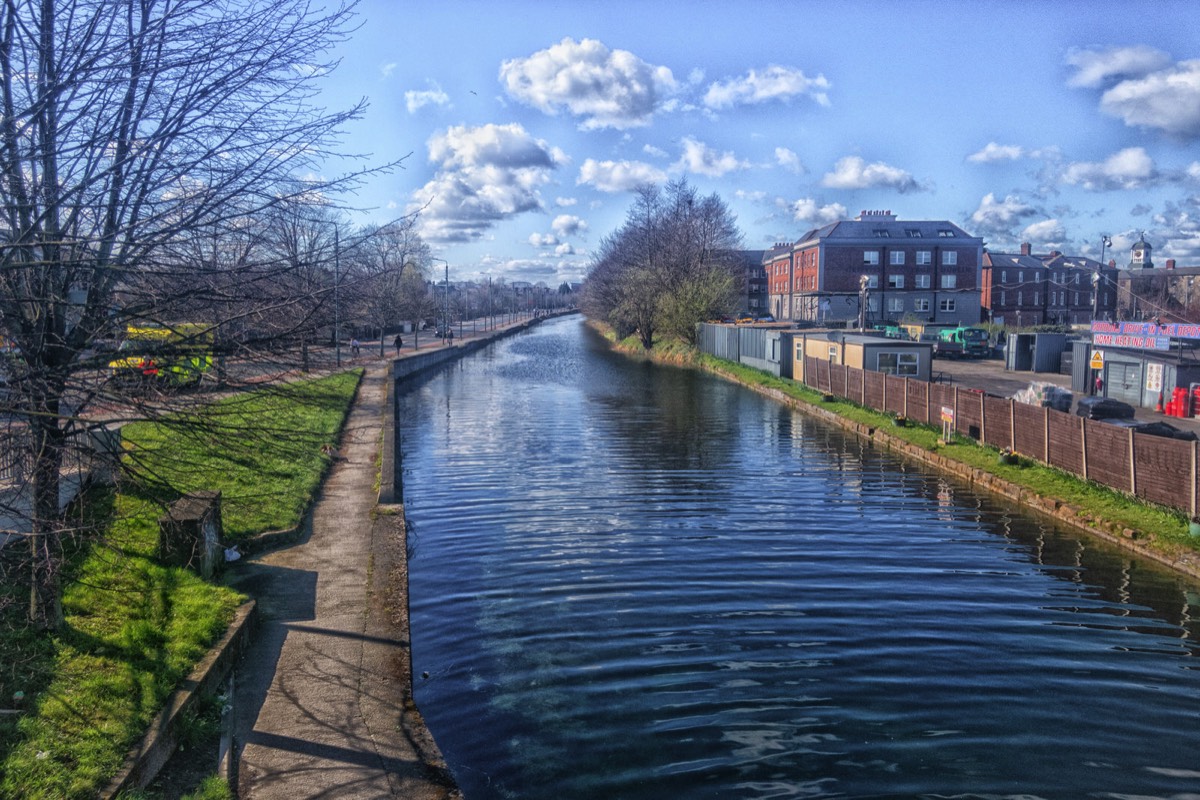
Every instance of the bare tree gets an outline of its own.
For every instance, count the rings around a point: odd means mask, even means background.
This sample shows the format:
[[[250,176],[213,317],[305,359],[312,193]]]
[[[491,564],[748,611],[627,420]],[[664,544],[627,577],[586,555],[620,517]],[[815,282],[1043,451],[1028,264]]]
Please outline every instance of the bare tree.
[[[355,290],[353,300],[360,322],[367,327],[379,330],[381,353],[383,346],[383,330],[402,321],[416,321],[429,313],[432,305],[426,278],[431,266],[431,250],[416,231],[416,216],[410,216],[382,225],[367,226],[359,232],[351,258],[351,272]]]
[[[87,360],[97,340],[116,338],[130,321],[210,311],[214,328],[245,309],[233,297],[270,297],[265,288],[282,267],[276,260],[254,257],[263,238],[261,213],[302,194],[330,195],[354,182],[362,173],[296,186],[296,175],[317,174],[343,124],[359,115],[363,105],[330,113],[312,104],[318,81],[335,66],[324,54],[348,34],[352,9],[345,5],[319,10],[302,0],[9,0],[0,9],[0,330],[13,349],[14,390],[5,410],[20,416],[32,465],[31,620],[45,627],[59,623],[60,471],[69,438],[79,427],[97,362]],[[241,237],[240,256],[199,265],[181,256],[219,240],[232,257],[231,239]]]
[[[740,288],[733,255],[741,244],[741,235],[729,210],[715,194],[701,199],[685,181],[669,183],[664,190],[654,186],[640,187],[622,228],[601,241],[584,289],[583,305],[585,313],[608,321],[622,338],[636,332],[644,348],[651,348],[660,330],[694,343],[696,322],[732,311]]]

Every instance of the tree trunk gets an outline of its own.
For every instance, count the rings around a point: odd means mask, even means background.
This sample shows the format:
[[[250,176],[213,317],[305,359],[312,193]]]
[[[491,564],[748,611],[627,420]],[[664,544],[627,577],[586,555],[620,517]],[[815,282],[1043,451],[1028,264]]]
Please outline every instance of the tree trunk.
[[[63,620],[61,594],[62,545],[59,512],[60,472],[63,459],[65,436],[58,424],[56,401],[52,400],[45,405],[55,407],[52,413],[34,416],[30,423],[35,442],[36,451],[33,473],[33,513],[30,542],[31,568],[31,585],[29,619],[35,627],[44,630],[58,629]]]

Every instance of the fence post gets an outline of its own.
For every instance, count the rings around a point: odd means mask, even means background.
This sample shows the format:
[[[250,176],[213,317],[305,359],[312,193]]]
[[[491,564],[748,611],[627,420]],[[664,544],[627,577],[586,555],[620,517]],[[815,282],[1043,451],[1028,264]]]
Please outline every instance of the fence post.
[[[1135,446],[1134,433],[1132,429],[1128,429],[1129,441],[1128,449],[1130,464],[1129,463],[1130,489],[1131,494],[1136,497],[1137,482],[1136,477]]]
[[[1010,450],[1016,453],[1015,432],[1015,400],[1010,398],[1009,402],[1010,432]]]
[[[1088,472],[1088,456],[1086,430],[1086,418],[1080,416],[1081,440],[1081,453],[1082,475],[1085,481],[1089,479]]]
[[[1197,449],[1200,448],[1200,442],[1193,442],[1191,454],[1191,473],[1190,496],[1190,517],[1195,518],[1197,514],[1197,507],[1198,503],[1197,492]]]
[[[909,382],[909,377],[903,377],[903,396],[902,415],[906,418],[908,418]]]
[[[1049,446],[1050,440],[1049,429],[1050,409],[1047,407],[1043,407],[1043,442],[1044,456],[1043,461],[1048,464],[1050,463],[1049,454]],[[1015,437],[1015,421],[1014,423],[1014,439]]]
[[[987,444],[986,427],[986,394],[982,390],[979,394],[980,410],[980,418],[981,422],[980,427],[980,444]]]
[[[883,383],[882,406],[881,410],[886,412],[888,408],[888,375],[883,372]]]
[[[954,388],[953,404],[954,412],[954,432],[958,434],[958,427],[960,419],[959,406],[959,391],[957,385]]]

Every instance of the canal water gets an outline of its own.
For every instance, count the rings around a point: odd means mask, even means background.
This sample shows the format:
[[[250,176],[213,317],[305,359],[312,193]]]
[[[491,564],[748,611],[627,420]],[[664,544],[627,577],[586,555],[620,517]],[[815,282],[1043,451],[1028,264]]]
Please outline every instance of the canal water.
[[[612,354],[576,317],[546,323],[401,389],[404,498],[411,529],[410,596],[417,702],[468,799],[901,797],[960,798],[1179,798],[1200,796],[1200,593],[1171,573],[1066,531],[735,386],[692,371],[642,364]]]

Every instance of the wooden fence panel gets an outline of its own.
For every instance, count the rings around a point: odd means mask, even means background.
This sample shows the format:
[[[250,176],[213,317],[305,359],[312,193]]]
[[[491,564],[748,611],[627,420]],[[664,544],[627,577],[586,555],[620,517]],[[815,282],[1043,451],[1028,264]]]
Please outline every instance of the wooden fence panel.
[[[865,372],[865,396],[861,404],[876,410],[883,410],[883,387],[886,376],[881,373],[870,371]]]
[[[887,375],[884,382],[886,389],[886,396],[885,411],[893,413],[898,416],[905,416],[905,410],[906,392],[905,387],[906,381],[903,377]]]
[[[1051,410],[1047,416],[1048,424],[1049,451],[1047,461],[1051,465],[1080,476],[1084,476],[1083,441],[1083,422],[1082,418],[1057,411]],[[1017,434],[1021,434],[1020,425]]]
[[[1129,439],[1130,430],[1102,422],[1084,419],[1084,428],[1086,443],[1085,454],[1088,478],[1121,491],[1131,492]]]
[[[927,424],[931,421],[927,412],[929,407],[928,400],[930,383],[910,379],[907,383],[907,416],[914,421]],[[935,421],[938,416],[934,416]]]
[[[1134,438],[1135,469],[1137,481],[1137,496],[1151,502],[1187,510],[1190,505],[1191,461],[1193,442],[1135,433]]]
[[[955,395],[956,391],[953,386],[937,383],[939,384],[930,384],[930,414],[934,422],[940,426],[941,412],[941,407],[947,407],[953,409],[955,406]]]
[[[1012,407],[1012,415],[1014,426],[1014,451],[1024,455],[1042,460],[1049,459],[1046,450],[1046,431],[1047,425],[1046,412],[1042,407],[1021,403],[1014,403]],[[1082,465],[1082,460],[1079,456],[1081,444],[1077,435],[1073,444],[1078,464]]]
[[[984,443],[1000,448],[1010,447],[1012,442],[1012,423],[1013,417],[1012,406],[1014,401],[1004,398],[985,396],[984,401],[984,413],[985,417],[984,432]]]
[[[956,431],[977,440],[981,438],[983,417],[982,400],[984,394],[981,390],[960,388],[958,394],[958,409],[956,415]]]

